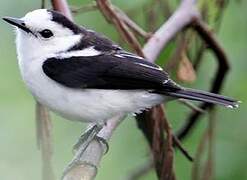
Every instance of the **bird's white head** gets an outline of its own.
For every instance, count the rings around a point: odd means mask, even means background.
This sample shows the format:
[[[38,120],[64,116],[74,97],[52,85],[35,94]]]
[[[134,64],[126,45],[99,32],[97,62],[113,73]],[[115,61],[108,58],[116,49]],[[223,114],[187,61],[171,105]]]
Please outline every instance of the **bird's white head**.
[[[45,58],[60,52],[66,51],[74,46],[79,42],[83,35],[83,29],[72,22],[61,14],[55,11],[44,9],[39,9],[28,13],[22,18],[19,19],[17,18],[4,17],[3,19],[12,25],[16,26],[17,32],[17,36],[16,40],[17,46],[17,52],[20,59],[28,59]]]

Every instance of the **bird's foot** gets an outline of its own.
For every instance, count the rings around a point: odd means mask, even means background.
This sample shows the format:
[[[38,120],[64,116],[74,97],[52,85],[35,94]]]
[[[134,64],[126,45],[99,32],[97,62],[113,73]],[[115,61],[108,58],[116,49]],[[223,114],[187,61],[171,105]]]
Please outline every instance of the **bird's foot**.
[[[95,125],[82,134],[80,136],[76,143],[74,144],[73,148],[73,152],[75,153],[79,151],[81,149],[85,150],[91,141],[96,137],[98,133],[102,128],[103,127]]]
[[[81,152],[79,153],[83,153],[86,149],[92,140],[96,140],[100,142],[101,144],[105,146],[105,155],[108,152],[109,148],[109,146],[107,140],[102,137],[98,136],[99,131],[104,127],[97,125],[95,125],[81,135],[73,147],[73,150],[74,154],[79,151]]]
[[[101,144],[105,146],[104,149],[105,150],[104,153],[105,155],[109,150],[109,145],[106,139],[104,139],[104,138],[97,135],[96,135],[95,139],[99,141]]]

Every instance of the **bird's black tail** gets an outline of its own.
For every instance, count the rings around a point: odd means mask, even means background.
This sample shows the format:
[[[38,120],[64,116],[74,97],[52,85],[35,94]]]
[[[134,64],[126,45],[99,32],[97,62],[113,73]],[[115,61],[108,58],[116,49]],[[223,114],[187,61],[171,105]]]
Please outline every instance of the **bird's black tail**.
[[[190,89],[188,88],[183,88],[185,89],[181,89],[173,91],[162,91],[158,93],[178,98],[186,99],[191,100],[200,101],[209,103],[222,105],[227,107],[230,108],[237,108],[240,102],[241,101],[238,101],[228,97],[216,94],[203,91],[199,90]]]

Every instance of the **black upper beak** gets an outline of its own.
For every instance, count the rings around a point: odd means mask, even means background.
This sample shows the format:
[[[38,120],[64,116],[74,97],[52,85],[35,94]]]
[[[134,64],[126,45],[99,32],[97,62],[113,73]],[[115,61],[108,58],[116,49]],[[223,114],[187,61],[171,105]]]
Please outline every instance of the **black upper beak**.
[[[32,31],[28,28],[26,26],[24,21],[20,19],[16,18],[8,17],[3,17],[2,19],[10,24],[19,28],[23,30],[28,33],[32,33]]]

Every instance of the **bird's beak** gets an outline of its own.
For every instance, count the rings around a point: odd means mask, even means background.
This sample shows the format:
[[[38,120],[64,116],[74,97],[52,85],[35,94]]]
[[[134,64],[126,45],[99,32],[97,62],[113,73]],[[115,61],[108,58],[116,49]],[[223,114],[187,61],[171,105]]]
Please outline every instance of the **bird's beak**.
[[[26,26],[24,21],[20,19],[16,18],[8,17],[3,17],[2,19],[10,24],[19,28],[23,30],[28,33],[32,33],[32,31],[27,27]]]

